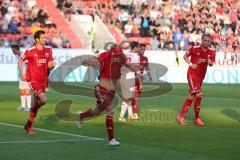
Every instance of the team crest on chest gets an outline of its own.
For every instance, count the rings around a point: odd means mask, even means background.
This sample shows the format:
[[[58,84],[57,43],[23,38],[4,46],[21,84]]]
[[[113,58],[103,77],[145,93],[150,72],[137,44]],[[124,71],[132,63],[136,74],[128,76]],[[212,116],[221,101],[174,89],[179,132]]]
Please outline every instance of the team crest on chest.
[[[199,54],[201,53],[197,52],[197,56],[201,55]]]
[[[48,57],[49,57],[49,53],[46,53],[45,56]]]

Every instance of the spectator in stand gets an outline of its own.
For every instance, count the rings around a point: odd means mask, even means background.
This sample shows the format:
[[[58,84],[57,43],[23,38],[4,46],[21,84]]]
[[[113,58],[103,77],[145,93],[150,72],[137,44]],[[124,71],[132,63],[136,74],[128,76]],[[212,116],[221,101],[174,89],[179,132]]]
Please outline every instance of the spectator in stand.
[[[159,45],[160,43],[158,39],[157,40],[157,36],[153,36],[150,42],[150,46],[152,50],[159,50]]]

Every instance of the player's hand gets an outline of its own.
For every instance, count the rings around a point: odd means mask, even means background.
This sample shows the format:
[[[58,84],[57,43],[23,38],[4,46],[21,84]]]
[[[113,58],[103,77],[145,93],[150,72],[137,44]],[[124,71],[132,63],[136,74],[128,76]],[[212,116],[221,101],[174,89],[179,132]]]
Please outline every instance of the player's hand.
[[[21,74],[21,79],[22,81],[26,81],[26,75],[25,74]]]
[[[56,64],[53,60],[52,62],[48,62],[48,67],[49,69],[53,69],[56,65]]]
[[[195,70],[197,67],[197,65],[195,64],[190,63],[189,66],[191,68]]]
[[[208,64],[209,66],[213,66],[213,64],[211,60],[212,59],[208,59]]]

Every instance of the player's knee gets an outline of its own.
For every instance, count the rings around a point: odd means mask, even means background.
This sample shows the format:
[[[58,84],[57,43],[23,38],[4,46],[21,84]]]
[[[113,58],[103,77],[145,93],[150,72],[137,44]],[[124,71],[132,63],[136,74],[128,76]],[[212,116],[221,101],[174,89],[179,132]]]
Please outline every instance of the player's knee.
[[[41,94],[39,94],[39,100],[41,104],[41,105],[45,105],[47,102],[47,98],[45,94],[43,93]]]
[[[47,102],[47,97],[45,97],[40,100],[41,104],[41,105],[45,105]]]
[[[191,94],[189,96],[188,94],[188,99],[193,100],[194,100],[195,96],[196,95]]]
[[[202,98],[203,94],[201,92],[197,94],[196,97],[197,98]]]
[[[114,110],[108,110],[107,112],[107,116],[113,117],[114,115]]]

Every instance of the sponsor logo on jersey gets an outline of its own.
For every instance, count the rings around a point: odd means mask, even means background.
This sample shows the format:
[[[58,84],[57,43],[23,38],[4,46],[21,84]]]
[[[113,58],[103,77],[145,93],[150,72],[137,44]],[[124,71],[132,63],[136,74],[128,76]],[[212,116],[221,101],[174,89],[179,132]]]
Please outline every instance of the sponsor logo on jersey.
[[[121,59],[116,57],[113,57],[112,60],[112,62],[114,62],[117,63],[115,62],[121,63]]]
[[[198,58],[198,63],[206,63],[207,61],[207,59],[202,58]]]
[[[39,64],[45,64],[47,61],[47,59],[38,59],[37,62]]]

